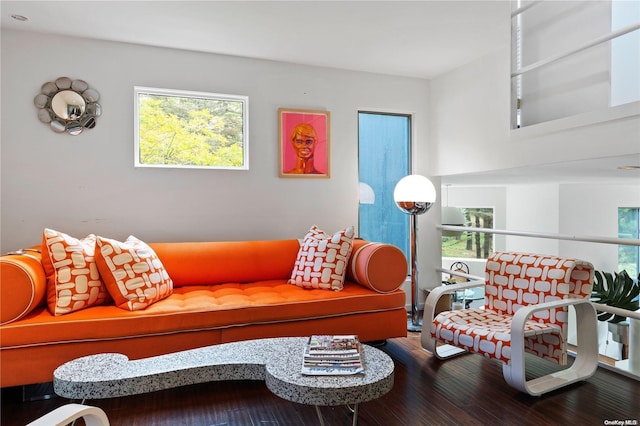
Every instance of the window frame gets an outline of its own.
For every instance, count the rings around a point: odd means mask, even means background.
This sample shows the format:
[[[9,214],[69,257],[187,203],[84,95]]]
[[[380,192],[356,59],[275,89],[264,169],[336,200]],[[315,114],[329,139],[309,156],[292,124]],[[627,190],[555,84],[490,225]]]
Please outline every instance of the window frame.
[[[176,89],[159,88],[140,86],[134,86],[134,167],[141,168],[199,169],[218,170],[249,170],[249,100],[248,96],[242,95],[224,94],[208,92],[192,91]],[[177,164],[146,164],[141,162],[140,157],[140,95],[151,95],[197,99],[202,99],[216,101],[229,101],[242,103],[242,153],[243,161],[241,166],[221,166],[215,165],[211,166],[201,165]]]
[[[413,165],[414,163],[413,155],[414,151],[415,119],[414,114],[409,112],[395,112],[387,110],[359,109],[357,113],[358,137],[358,179],[361,185],[363,182],[361,167],[362,167],[360,153],[362,148],[361,143],[362,134],[361,119],[361,115],[370,115],[394,117],[400,117],[407,120],[407,132],[406,158],[404,158],[406,169],[406,173],[401,174],[392,187],[388,188],[390,193],[388,198],[389,202],[393,204],[393,207],[389,207],[402,220],[406,238],[402,239],[402,243],[392,241],[382,238],[377,240],[398,246],[408,259],[411,257],[410,236],[410,216],[403,212],[395,206],[392,195],[395,185],[403,177],[412,173],[414,169]],[[358,209],[358,232],[361,237],[363,232],[362,219],[362,200],[359,200]],[[387,224],[389,217],[381,224]],[[407,273],[410,274],[411,264]],[[376,199],[380,196],[376,193],[375,197]],[[362,238],[369,238],[366,235]]]

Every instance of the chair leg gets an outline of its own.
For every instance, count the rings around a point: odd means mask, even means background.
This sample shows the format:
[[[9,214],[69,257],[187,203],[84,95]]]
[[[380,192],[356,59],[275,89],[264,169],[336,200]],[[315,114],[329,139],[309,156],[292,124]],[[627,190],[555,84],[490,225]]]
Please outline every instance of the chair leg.
[[[458,347],[452,345],[446,344],[440,344],[434,340],[435,344],[435,348],[431,350],[427,348],[424,348],[431,353],[437,358],[441,360],[445,360],[463,354],[468,353],[468,351]]]
[[[511,346],[511,362],[503,365],[503,375],[506,381],[512,386],[523,392],[536,396],[591,377],[596,371],[598,358],[597,339],[597,324],[596,311],[592,304],[587,302],[573,305],[576,311],[576,318],[578,346],[576,357],[572,365],[566,369],[531,380],[526,380],[525,371],[524,328],[524,321],[526,317],[522,319],[521,326],[515,327],[516,320],[515,315],[512,327]]]
[[[87,426],[109,426],[109,421],[104,411],[97,407],[89,406],[78,404],[66,404],[56,409],[28,424],[27,426],[60,426],[67,425],[80,418],[82,418]]]

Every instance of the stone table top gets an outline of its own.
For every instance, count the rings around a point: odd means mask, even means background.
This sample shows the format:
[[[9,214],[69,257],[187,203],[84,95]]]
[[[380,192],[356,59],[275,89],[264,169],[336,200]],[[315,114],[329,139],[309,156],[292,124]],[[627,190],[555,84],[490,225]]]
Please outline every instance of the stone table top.
[[[382,351],[367,345],[363,345],[364,374],[348,376],[306,376],[301,374],[303,351],[308,338],[299,337],[250,340],[216,345],[131,361],[125,355],[113,353],[98,354],[75,359],[60,366],[54,372],[53,388],[57,395],[72,399],[101,399],[145,393],[204,382],[228,380],[264,380],[269,390],[279,397],[294,402],[312,405],[332,405],[355,404],[375,399],[389,392],[393,386],[394,364],[390,357]]]

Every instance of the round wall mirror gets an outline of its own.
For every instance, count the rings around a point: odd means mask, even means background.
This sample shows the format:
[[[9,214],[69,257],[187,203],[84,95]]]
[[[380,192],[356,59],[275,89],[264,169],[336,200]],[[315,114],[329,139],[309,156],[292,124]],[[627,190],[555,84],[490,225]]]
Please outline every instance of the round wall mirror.
[[[38,117],[41,122],[49,124],[52,130],[58,133],[66,132],[72,135],[78,135],[86,128],[91,128],[95,127],[97,117],[101,115],[101,107],[98,102],[99,94],[95,89],[89,88],[88,84],[82,80],[72,80],[66,77],[60,77],[54,82],[48,82],[42,85],[40,94],[35,97],[34,103],[38,109]]]

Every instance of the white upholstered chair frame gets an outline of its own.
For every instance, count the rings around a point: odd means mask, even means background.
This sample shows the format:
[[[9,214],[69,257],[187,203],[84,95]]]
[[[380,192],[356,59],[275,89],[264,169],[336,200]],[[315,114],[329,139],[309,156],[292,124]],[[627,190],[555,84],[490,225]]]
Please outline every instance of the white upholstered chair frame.
[[[87,426],[110,426],[109,421],[104,411],[97,407],[72,403],[61,406],[45,415],[28,424],[27,426],[62,426],[67,425],[81,418],[82,418]]]
[[[596,310],[588,299],[563,299],[554,301],[522,307],[513,315],[511,325],[511,359],[509,363],[503,363],[503,376],[509,385],[530,395],[537,396],[588,378],[594,374],[597,368],[598,357],[597,340],[597,325]],[[567,307],[572,305],[576,314],[576,325],[578,349],[574,361],[571,366],[562,370],[539,377],[527,380],[526,373],[524,333],[525,323],[531,317],[534,312],[549,309],[555,307]],[[467,352],[466,350],[449,344],[443,344],[437,341],[431,334],[432,322],[436,315],[435,311],[438,301],[442,296],[471,288],[484,286],[484,282],[473,281],[469,282],[437,287],[430,292],[425,302],[421,339],[422,347],[442,361]]]

